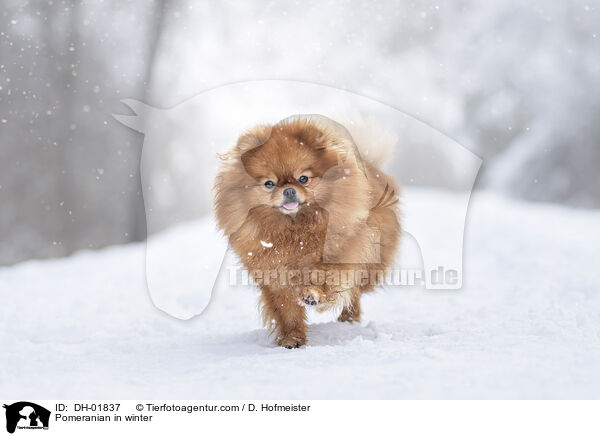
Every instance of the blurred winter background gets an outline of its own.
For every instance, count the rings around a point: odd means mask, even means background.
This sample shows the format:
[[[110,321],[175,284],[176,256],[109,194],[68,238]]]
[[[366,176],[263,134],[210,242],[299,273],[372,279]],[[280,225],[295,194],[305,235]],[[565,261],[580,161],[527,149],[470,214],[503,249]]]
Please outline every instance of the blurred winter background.
[[[598,0],[518,1],[336,1],[80,0],[0,0],[0,266],[0,350],[0,396],[41,398],[355,398],[598,398],[600,391],[600,283],[596,262],[600,236],[600,16]],[[454,164],[426,145],[461,144],[484,160],[468,214],[464,244],[465,283],[460,292],[430,291],[409,287],[380,290],[364,298],[362,324],[335,323],[333,313],[309,327],[309,346],[293,352],[275,347],[260,324],[255,292],[229,282],[226,268],[219,268],[225,244],[208,217],[170,229],[140,244],[147,234],[144,201],[150,197],[164,214],[148,214],[149,230],[163,228],[161,218],[194,217],[211,212],[209,188],[216,168],[216,150],[230,147],[247,119],[248,107],[271,106],[276,121],[291,114],[276,110],[279,104],[303,99],[320,108],[347,90],[393,113],[383,126],[403,130],[390,169],[404,180],[436,187],[410,186],[403,198],[404,225],[417,223],[424,230],[413,253],[439,256],[461,247],[466,193],[437,190],[471,185],[474,165]],[[221,86],[263,78],[296,81],[296,93],[261,92],[251,106],[236,104],[238,93],[209,100],[241,85]],[[150,105],[159,118],[114,119],[146,111]],[[142,199],[141,176],[165,182],[143,186],[155,194]],[[156,308],[185,320],[198,313],[211,301],[203,315],[183,323]],[[142,120],[147,136],[127,127]],[[16,263],[24,260],[66,256],[79,251],[68,258]],[[150,142],[156,150],[150,163],[145,161]],[[400,266],[411,268],[403,251]],[[419,156],[407,158],[407,145]],[[329,376],[314,378],[315,368]]]
[[[562,203],[577,208],[600,208],[600,7],[597,1],[560,0],[555,2],[502,0],[492,2],[368,1],[245,2],[176,0],[150,1],[91,0],[87,1],[48,1],[0,0],[0,264],[9,265],[25,259],[64,256],[77,250],[142,240],[146,231],[138,163],[144,137],[116,121],[111,114],[131,112],[119,100],[132,97],[158,107],[170,107],[213,87],[252,79],[288,79],[327,85],[370,97],[412,115],[459,142],[485,160],[476,188],[494,190],[529,201]]]

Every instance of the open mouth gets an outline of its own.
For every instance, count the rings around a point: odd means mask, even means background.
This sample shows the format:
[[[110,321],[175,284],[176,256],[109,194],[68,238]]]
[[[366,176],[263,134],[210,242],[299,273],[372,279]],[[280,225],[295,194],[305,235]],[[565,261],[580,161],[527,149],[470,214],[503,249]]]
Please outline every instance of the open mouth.
[[[284,213],[290,213],[297,212],[302,205],[304,203],[300,203],[296,201],[292,202],[288,202],[283,204],[278,208]]]

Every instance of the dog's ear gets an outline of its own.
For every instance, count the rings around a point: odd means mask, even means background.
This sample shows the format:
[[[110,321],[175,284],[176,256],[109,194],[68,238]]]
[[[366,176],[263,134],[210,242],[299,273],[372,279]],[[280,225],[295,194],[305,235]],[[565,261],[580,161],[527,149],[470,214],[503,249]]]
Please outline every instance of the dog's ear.
[[[318,128],[309,124],[305,124],[295,135],[297,140],[302,144],[312,148],[316,150],[325,150],[328,145],[328,139],[325,133]]]
[[[248,174],[254,174],[249,163],[251,159],[265,142],[266,143],[271,136],[272,126],[268,125],[260,125],[243,134],[238,140],[236,145],[236,149],[240,156],[240,159],[245,169]]]
[[[250,151],[257,148],[266,142],[270,137],[272,129],[272,125],[259,125],[247,131],[239,137],[235,146],[232,150],[226,153],[217,153],[217,157],[223,161],[235,160],[239,158],[243,160],[245,155]]]
[[[236,146],[237,150],[242,154],[259,146],[263,144],[270,138],[272,129],[272,125],[260,125],[253,128],[242,135],[238,140]]]

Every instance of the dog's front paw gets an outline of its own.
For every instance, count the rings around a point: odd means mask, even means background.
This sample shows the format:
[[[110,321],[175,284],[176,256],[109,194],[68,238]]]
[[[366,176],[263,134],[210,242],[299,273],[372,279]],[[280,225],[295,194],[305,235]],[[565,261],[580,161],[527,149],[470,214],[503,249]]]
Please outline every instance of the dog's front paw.
[[[310,306],[315,306],[324,303],[326,300],[326,296],[324,292],[318,288],[314,287],[306,287],[300,297],[300,303]]]
[[[290,349],[294,348],[298,348],[301,346],[306,344],[306,339],[305,335],[304,335],[299,332],[292,332],[279,339],[278,344],[283,347]]]

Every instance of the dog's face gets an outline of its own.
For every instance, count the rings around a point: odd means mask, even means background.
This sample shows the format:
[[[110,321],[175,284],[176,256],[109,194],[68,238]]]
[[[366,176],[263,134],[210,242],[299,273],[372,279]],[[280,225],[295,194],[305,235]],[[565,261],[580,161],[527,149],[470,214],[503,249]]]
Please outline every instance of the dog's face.
[[[227,155],[223,156],[224,163],[215,181],[215,209],[217,221],[227,236],[237,232],[250,215],[266,231],[276,228],[270,226],[288,225],[290,221],[282,218],[298,218],[317,220],[325,214],[319,214],[319,208],[326,212],[329,226],[349,229],[356,222],[366,219],[369,209],[369,186],[358,155],[353,150],[351,141],[330,129],[323,128],[308,120],[283,121],[273,126],[258,126],[240,137],[236,145]]]
[[[267,206],[279,213],[293,216],[305,207],[315,203],[315,192],[323,181],[323,176],[337,164],[337,154],[329,148],[331,139],[314,126],[301,123],[275,126],[258,139],[262,143],[246,151],[240,156],[244,169],[255,183],[246,189],[246,199],[249,209],[259,206]]]

